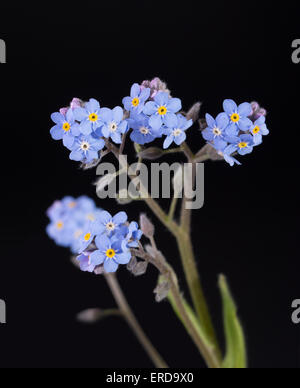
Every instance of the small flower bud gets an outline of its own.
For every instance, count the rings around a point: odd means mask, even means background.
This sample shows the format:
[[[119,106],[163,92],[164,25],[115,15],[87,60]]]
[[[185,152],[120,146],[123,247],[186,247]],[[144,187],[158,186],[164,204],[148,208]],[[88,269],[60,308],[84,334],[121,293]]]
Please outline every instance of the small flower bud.
[[[162,157],[165,153],[162,149],[154,147],[151,147],[139,152],[138,156],[143,159],[146,160],[156,160]]]
[[[142,214],[140,217],[140,222],[141,230],[146,237],[151,239],[152,238],[154,237],[155,231],[155,227],[145,214]]]
[[[248,117],[254,122],[259,119],[259,118],[263,116],[267,116],[267,111],[263,108],[256,102],[252,102],[251,105],[252,109],[252,113],[251,116]]]
[[[153,81],[145,80],[141,85],[141,89],[150,88],[151,92],[150,93],[150,99],[154,100],[154,99],[159,92],[167,92],[171,97],[171,93],[169,89],[168,91],[167,84],[165,83],[157,77],[152,80]]]
[[[77,315],[77,321],[87,324],[93,324],[100,320],[101,319],[103,314],[101,309],[89,309],[83,311]]]
[[[159,303],[166,299],[168,296],[171,287],[169,282],[168,281],[164,281],[158,285],[154,291],[154,293],[156,296],[155,298],[157,303]]]
[[[80,167],[81,169],[86,171],[87,170],[88,170],[92,169],[98,166],[101,161],[101,158],[97,159],[96,158],[93,162],[86,164],[87,163],[82,163]]]
[[[194,104],[188,112],[186,116],[187,120],[193,120],[191,121],[196,122],[199,118],[200,111],[201,107],[201,103],[199,102],[195,104]]]
[[[157,251],[150,245],[146,245],[145,248],[146,252],[154,259],[155,259],[157,255]]]
[[[83,107],[84,104],[82,100],[78,98],[73,98],[73,99],[70,105],[71,109],[75,109],[78,108]]]
[[[60,113],[65,116],[70,108],[74,110],[75,109],[83,106],[83,101],[78,98],[73,98],[72,102],[71,102],[69,107],[62,108],[60,109]]]
[[[216,149],[209,144],[206,144],[197,154],[195,158],[195,161],[200,160],[204,155],[208,156],[210,160],[215,161],[220,161],[224,159],[222,155],[220,155]]]
[[[105,271],[103,266],[99,266],[95,268],[94,273],[96,275],[102,275],[106,272]]]
[[[144,275],[147,271],[148,267],[148,262],[144,261],[140,261],[142,262],[138,262],[135,267],[134,267],[132,271],[133,275],[137,277],[140,276]]]
[[[206,119],[200,119],[198,122],[200,127],[200,131],[202,131],[206,129],[208,127]]]
[[[136,257],[133,256],[131,260],[127,266],[128,271],[132,272],[136,266],[137,266],[138,262],[136,258]]]

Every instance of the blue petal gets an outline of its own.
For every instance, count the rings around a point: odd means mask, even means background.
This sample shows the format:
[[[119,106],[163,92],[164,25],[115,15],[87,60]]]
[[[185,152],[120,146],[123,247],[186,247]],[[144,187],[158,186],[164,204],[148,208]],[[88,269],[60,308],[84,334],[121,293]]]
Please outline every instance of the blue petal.
[[[239,127],[242,131],[246,131],[250,130],[253,125],[252,121],[249,119],[245,117],[243,118],[241,118],[238,124]]]
[[[86,105],[86,111],[87,109],[89,113],[94,113],[98,111],[99,111],[100,107],[100,105],[98,101],[94,99],[90,99],[90,100]]]
[[[174,128],[175,127],[178,122],[177,117],[175,113],[168,113],[164,116],[162,116],[162,119],[165,124],[167,123],[167,120],[170,124],[172,123],[174,124],[170,126]],[[174,125],[175,123],[175,126]]]
[[[233,113],[236,113],[238,108],[236,103],[232,100],[230,99],[228,99],[224,101],[223,106],[225,112],[230,115]]]
[[[101,121],[103,121],[105,123],[109,123],[113,120],[112,119],[113,114],[111,110],[107,108],[102,108],[100,111],[100,117]]]
[[[255,121],[255,125],[261,126],[261,125],[265,124],[266,120],[266,117],[265,116],[261,116],[260,118]]]
[[[119,144],[123,143],[122,142],[122,138],[120,133],[119,132],[115,132],[111,134],[111,139],[112,139],[114,143]]]
[[[128,129],[128,125],[127,120],[126,122],[125,120],[121,122],[118,127],[119,131],[123,134],[126,133],[127,129]]]
[[[237,152],[241,155],[244,156],[244,155],[252,153],[253,149],[253,147],[247,147],[242,149],[241,149]]]
[[[131,110],[133,106],[132,105],[132,98],[130,97],[125,97],[122,102],[126,110],[129,111]]]
[[[143,90],[142,91],[140,95],[140,100],[143,102],[145,102],[150,96],[151,91],[150,88],[146,88]]]
[[[252,109],[251,104],[247,103],[242,103],[244,104],[239,105],[238,110],[238,114],[243,117],[248,117],[252,114],[253,110]]]
[[[64,132],[60,126],[57,125],[53,127],[50,131],[51,137],[55,140],[61,140],[63,138],[64,134]]]
[[[104,234],[103,234],[96,237],[95,242],[96,245],[100,251],[105,252],[111,248],[111,242],[109,238]]]
[[[135,98],[139,96],[140,92],[140,88],[139,84],[135,83],[131,88],[131,92],[130,94],[132,98]]]
[[[97,266],[103,264],[106,257],[104,253],[98,250],[94,252],[90,255],[90,262],[95,266]]]
[[[162,126],[162,120],[160,116],[158,115],[153,115],[149,120],[149,124],[154,130],[158,131]]]
[[[119,266],[113,259],[109,259],[107,258],[104,263],[104,268],[107,273],[112,273],[116,272]]]
[[[217,151],[223,151],[227,146],[227,142],[224,140],[220,138],[216,138],[214,142],[214,145]]]
[[[80,127],[78,123],[76,123],[72,125],[71,132],[74,137],[76,137],[80,135]]]
[[[172,143],[173,143],[174,137],[175,136],[170,135],[172,136],[169,136],[165,139],[163,147],[165,149],[169,148]]]
[[[262,133],[264,136],[269,135],[270,132],[265,124],[261,125],[260,129]]]
[[[122,108],[118,106],[114,108],[112,112],[113,120],[114,121],[117,123],[119,123],[123,120],[124,112]]]
[[[155,100],[156,104],[158,104],[160,106],[167,105],[169,101],[169,94],[165,92],[160,92],[156,95]]]
[[[91,163],[92,162],[96,159],[99,159],[99,156],[97,151],[89,150],[87,153],[87,163]]]
[[[202,135],[204,139],[208,141],[212,141],[214,139],[214,135],[211,129],[209,128],[205,129],[203,132],[202,130]]]
[[[72,150],[72,148],[74,144],[74,140],[75,140],[73,136],[69,134],[65,134],[63,138],[63,142],[64,146],[70,150]]]
[[[132,256],[130,252],[125,252],[127,253],[117,254],[114,259],[118,264],[125,265],[129,263],[130,261]]]
[[[222,130],[226,128],[229,124],[230,121],[228,115],[224,113],[222,113],[217,116],[216,121],[217,127]]]
[[[99,139],[95,141],[92,141],[91,143],[92,147],[91,147],[94,151],[98,151],[97,152],[101,150],[105,147],[105,143],[103,139]]]
[[[83,154],[81,151],[75,150],[76,151],[72,151],[69,157],[71,160],[78,161],[82,161],[84,159]]]
[[[175,113],[179,112],[182,108],[182,104],[181,100],[177,98],[172,98],[174,99],[170,99],[167,105],[169,113],[170,112]]]
[[[213,128],[216,126],[216,122],[214,118],[209,114],[206,114],[206,119],[208,126],[208,127]]]
[[[100,222],[101,222],[105,225],[106,225],[110,222],[112,221],[112,217],[110,213],[106,211],[102,211],[100,215],[99,214],[99,218]]]
[[[178,147],[180,145],[186,140],[187,136],[185,132],[182,133],[182,134],[176,137],[175,137],[174,141],[176,145],[177,143]]]
[[[73,123],[74,121],[74,114],[72,109],[70,109],[67,111],[66,118],[69,123]]]
[[[236,124],[233,123],[231,124],[227,127],[225,131],[228,136],[233,137],[237,136],[239,132],[239,130]]]
[[[79,121],[80,122],[84,120],[88,117],[88,113],[87,113],[86,109],[82,108],[76,108],[73,112],[75,120]]]
[[[230,155],[237,151],[238,147],[237,145],[232,144],[228,146],[224,149],[224,154],[229,155]]]
[[[93,234],[95,235],[99,235],[103,234],[106,230],[106,228],[104,224],[99,221],[99,219],[94,222],[93,223],[91,229]]]
[[[57,112],[56,112],[51,115],[51,117],[52,121],[57,124],[62,124],[65,120],[65,118],[61,113]]]
[[[79,128],[80,128],[80,132],[84,135],[90,135],[92,132],[92,126],[90,121],[86,120],[84,121],[82,121]]]
[[[105,138],[109,138],[110,136],[110,131],[107,125],[104,125],[102,128],[102,133]]]
[[[263,140],[263,138],[261,134],[255,134],[253,138],[254,138],[254,143],[256,146],[261,144]]]
[[[168,128],[178,128],[180,127],[179,122],[178,116],[173,117],[175,116],[172,114],[167,114],[164,120],[165,123]]]
[[[157,104],[156,106],[155,102],[151,101],[149,102],[147,102],[143,110],[143,112],[147,115],[152,115],[157,112]]]
[[[126,213],[124,212],[120,212],[114,216],[113,219],[113,223],[117,225],[121,225],[126,223],[128,219],[128,217]]]

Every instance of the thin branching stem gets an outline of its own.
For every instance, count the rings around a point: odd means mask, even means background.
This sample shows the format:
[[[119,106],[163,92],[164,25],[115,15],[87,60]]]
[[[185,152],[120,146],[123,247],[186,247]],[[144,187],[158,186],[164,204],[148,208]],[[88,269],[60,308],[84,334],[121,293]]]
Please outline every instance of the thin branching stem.
[[[137,320],[126,299],[115,274],[104,274],[105,278],[107,282],[117,304],[124,317],[128,324],[131,328],[139,341],[152,361],[154,365],[158,368],[168,368],[168,366],[156,349],[154,347]]]

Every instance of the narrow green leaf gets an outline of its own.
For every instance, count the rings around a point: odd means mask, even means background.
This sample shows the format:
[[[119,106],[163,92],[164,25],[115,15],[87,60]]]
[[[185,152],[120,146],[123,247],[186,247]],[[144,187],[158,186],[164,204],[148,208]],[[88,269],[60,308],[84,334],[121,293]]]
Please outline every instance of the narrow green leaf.
[[[237,314],[237,308],[230,291],[225,276],[221,275],[219,281],[219,286],[221,291],[223,303],[224,324],[226,341],[226,355],[222,367],[226,369],[243,369],[247,368],[247,361],[246,346],[245,339],[242,327]]]

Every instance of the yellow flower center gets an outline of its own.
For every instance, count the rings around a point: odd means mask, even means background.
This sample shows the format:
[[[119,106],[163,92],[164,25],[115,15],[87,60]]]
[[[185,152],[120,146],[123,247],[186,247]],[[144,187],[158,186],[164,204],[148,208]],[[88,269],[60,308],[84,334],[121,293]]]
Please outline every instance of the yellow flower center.
[[[253,134],[258,134],[260,132],[260,128],[261,127],[257,126],[253,129]]]
[[[89,119],[91,122],[95,122],[98,121],[98,115],[94,113],[93,113],[89,115]]]
[[[162,115],[166,115],[167,111],[167,108],[164,106],[162,106],[158,108],[158,111],[159,115],[164,116]]]
[[[71,128],[70,124],[67,122],[63,124],[63,129],[65,132],[69,132]]]
[[[113,258],[115,257],[116,253],[114,249],[110,249],[106,251],[106,255],[107,257],[112,259]]]
[[[84,237],[84,239],[86,242],[90,240],[92,236],[91,233],[87,233]]]
[[[139,98],[134,98],[132,101],[132,105],[135,107],[137,107],[140,103],[140,102]]]
[[[61,222],[56,223],[58,224],[56,225],[58,230],[59,230],[63,229],[64,223],[60,221]]]
[[[237,123],[240,119],[240,118],[239,114],[235,113],[233,114],[232,114],[231,118],[232,122]]]
[[[246,148],[248,145],[248,143],[244,142],[240,142],[242,143],[238,143],[240,144],[238,145],[240,149]]]
[[[75,202],[70,202],[68,206],[69,206],[70,209],[72,209],[76,207],[76,202],[74,201]]]

